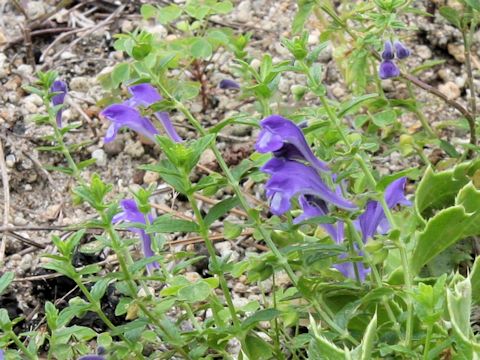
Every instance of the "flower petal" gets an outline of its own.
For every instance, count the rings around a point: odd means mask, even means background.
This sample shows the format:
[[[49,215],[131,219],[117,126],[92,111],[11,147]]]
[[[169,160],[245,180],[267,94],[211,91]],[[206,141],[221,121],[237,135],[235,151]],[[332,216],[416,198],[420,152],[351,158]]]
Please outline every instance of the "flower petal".
[[[285,145],[290,145],[283,154],[282,152],[282,156],[290,160],[296,160],[309,162],[314,167],[320,171],[329,171],[329,166],[314,155],[307,142],[301,129],[293,122],[278,115],[271,115],[260,122],[263,129],[257,141],[256,147],[257,151],[262,152],[281,151],[283,147],[279,147],[280,141]]]
[[[393,60],[394,58],[394,53],[391,41],[385,41],[384,45],[384,49],[381,55],[382,59],[385,60]]]
[[[138,85],[130,86],[128,89],[132,96],[131,100],[134,106],[142,106],[147,107],[153,104],[162,100],[162,97],[156,89],[151,85],[147,83],[139,84]]]
[[[398,59],[404,59],[410,56],[411,52],[404,44],[397,40],[397,41],[394,42],[394,44],[396,55]]]
[[[381,79],[385,79],[397,77],[401,74],[399,69],[393,61],[389,60],[385,60],[381,62],[379,69],[379,75]]]
[[[155,141],[155,135],[158,134],[158,130],[153,125],[147,118],[141,116],[138,110],[124,104],[114,104],[102,111],[101,114],[116,125],[116,130],[117,130],[123,127],[127,127],[154,141]],[[108,139],[111,139],[111,136],[107,136]]]

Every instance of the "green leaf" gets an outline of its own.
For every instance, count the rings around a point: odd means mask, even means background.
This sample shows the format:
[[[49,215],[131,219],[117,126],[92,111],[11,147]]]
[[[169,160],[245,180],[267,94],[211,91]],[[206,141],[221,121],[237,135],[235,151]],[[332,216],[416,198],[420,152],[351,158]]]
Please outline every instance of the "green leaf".
[[[14,272],[8,271],[7,270],[0,278],[0,295],[3,293],[13,280],[15,276]]]
[[[310,15],[315,4],[315,0],[299,0],[297,2],[298,10],[293,20],[292,27],[292,33],[296,34],[302,31],[307,20]]]
[[[211,292],[210,286],[204,281],[199,281],[191,285],[187,286],[180,289],[178,293],[179,300],[184,300],[189,303],[194,303],[203,301],[207,299]]]
[[[164,215],[159,217],[154,220],[153,224],[146,226],[146,233],[160,233],[183,232],[189,233],[192,232],[198,232],[199,230],[197,224],[191,221],[173,218],[171,215]]]
[[[173,4],[168,6],[162,7],[157,11],[157,21],[162,24],[164,25],[169,23],[181,16],[182,12],[182,9],[177,5]]]
[[[411,175],[419,172],[418,168],[412,168],[410,169],[406,169],[390,175],[387,175],[381,178],[378,182],[376,188],[377,191],[382,192],[394,181],[402,177]]]
[[[212,5],[212,9],[218,14],[226,14],[232,11],[233,9],[233,5],[231,1],[225,0],[227,1],[222,1]]]
[[[456,201],[456,205],[440,211],[434,216],[429,219],[423,232],[419,235],[412,257],[411,265],[414,273],[418,273],[422,266],[446,249],[458,241],[467,237],[480,234],[480,191],[470,182],[459,191]]]
[[[225,238],[229,240],[233,240],[237,238],[242,232],[242,227],[239,225],[228,221],[224,221],[223,224],[224,225],[223,232]]]
[[[470,279],[467,278],[455,284],[454,290],[447,289],[447,305],[451,323],[456,335],[460,337],[465,342],[477,348],[480,348],[480,344],[471,342],[473,335],[470,323],[472,295],[471,288]]]
[[[128,80],[129,80],[130,74],[130,65],[127,63],[121,63],[117,65],[113,68],[112,75],[112,83],[115,88],[119,86],[122,83]]]
[[[378,94],[374,93],[372,94],[366,94],[361,96],[355,97],[347,102],[341,104],[339,111],[337,114],[337,118],[341,118],[353,111],[359,106],[368,101],[378,97]]]
[[[191,47],[191,53],[195,58],[208,59],[212,54],[213,50],[212,46],[209,41],[204,38],[199,38],[194,41]]]
[[[249,359],[256,359],[260,360],[267,359],[271,359],[273,352],[272,347],[264,340],[255,335],[251,334],[247,334],[245,338],[244,346],[243,348]]]
[[[368,325],[361,343],[361,360],[367,360],[371,359],[372,350],[373,350],[374,341],[377,329],[377,313],[375,313],[375,314]]]
[[[461,29],[461,17],[457,10],[451,7],[447,6],[442,6],[439,11],[442,16],[449,22],[457,28]]]
[[[478,304],[480,303],[480,257],[476,257],[474,264],[471,271],[470,278],[472,290],[472,298],[475,303]]]
[[[95,300],[100,301],[104,295],[111,280],[112,279],[106,278],[101,278],[101,279],[97,281],[90,291],[92,296]]]
[[[279,316],[282,313],[278,310],[273,308],[268,308],[270,309],[266,309],[258,311],[243,321],[242,326],[245,329],[251,326],[256,324],[261,321],[270,321]]]
[[[464,185],[468,183],[469,179],[466,175],[468,168],[470,164],[466,163],[457,166],[456,168],[445,171],[435,173],[430,167],[427,169],[417,188],[415,196],[415,206],[418,214],[423,218],[427,218],[434,214],[435,211],[454,204],[455,197],[458,192]]]
[[[157,14],[157,8],[154,6],[150,4],[144,4],[143,6],[142,4],[140,11],[143,18],[147,20],[153,17]]]
[[[473,9],[477,11],[480,11],[480,0],[465,0],[466,3]]]
[[[393,110],[387,110],[382,112],[374,114],[372,118],[374,124],[379,127],[382,128],[393,124],[395,121],[397,117],[396,112]]]
[[[204,218],[205,226],[208,227],[216,220],[239,204],[239,201],[237,197],[232,197],[223,200],[212,207],[208,213]]]

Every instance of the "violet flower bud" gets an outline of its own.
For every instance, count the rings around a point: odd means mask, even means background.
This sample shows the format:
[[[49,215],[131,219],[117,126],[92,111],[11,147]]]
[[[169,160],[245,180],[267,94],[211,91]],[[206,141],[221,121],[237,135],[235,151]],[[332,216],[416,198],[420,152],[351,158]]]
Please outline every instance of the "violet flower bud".
[[[403,43],[397,40],[397,41],[394,42],[395,52],[398,59],[404,59],[410,56],[411,52]]]
[[[104,356],[100,355],[84,355],[77,359],[78,360],[106,360],[106,358]]]
[[[53,106],[62,105],[63,105],[68,89],[66,82],[59,80],[55,80],[57,81],[54,81],[50,89],[51,94],[52,93],[58,93],[52,97],[51,101]],[[58,128],[62,128],[62,109],[60,108],[57,113],[56,116],[56,121]]]
[[[120,202],[120,206],[124,210],[112,218],[112,223],[117,223],[121,221],[124,221],[128,223],[135,223],[146,224],[145,214],[141,213],[134,199],[125,199]],[[145,257],[148,258],[154,256],[154,253],[152,249],[152,241],[150,236],[142,229],[131,227],[129,230],[141,236],[142,242],[142,249]],[[157,261],[147,264],[147,270],[150,274],[154,269],[160,268],[160,266]],[[150,215],[148,215],[149,224],[153,222],[153,217]]]
[[[276,157],[283,158],[290,160],[296,160],[308,162],[316,169],[320,171],[329,171],[328,165],[324,162],[318,159],[313,153],[308,144],[300,127],[291,121],[278,115],[272,115],[262,120],[260,124],[262,128],[254,148],[260,153],[264,153],[273,152]]]
[[[219,88],[222,89],[240,89],[240,85],[236,82],[234,80],[228,79],[222,79],[219,84]]]
[[[400,71],[396,64],[393,61],[389,60],[385,60],[381,62],[379,69],[379,75],[381,79],[385,79],[398,77],[400,75]]]
[[[376,233],[384,234],[388,232],[390,225],[384,212],[381,203],[378,201],[368,201],[365,212],[359,216],[357,223],[362,233],[362,238],[365,243],[369,238],[373,238]],[[398,205],[410,206],[411,202],[406,199],[404,192],[407,178],[403,177],[396,180],[387,187],[385,191],[385,201],[390,209]]]
[[[394,53],[391,41],[385,41],[384,45],[384,49],[381,55],[382,59],[385,60],[393,60],[394,58]]]

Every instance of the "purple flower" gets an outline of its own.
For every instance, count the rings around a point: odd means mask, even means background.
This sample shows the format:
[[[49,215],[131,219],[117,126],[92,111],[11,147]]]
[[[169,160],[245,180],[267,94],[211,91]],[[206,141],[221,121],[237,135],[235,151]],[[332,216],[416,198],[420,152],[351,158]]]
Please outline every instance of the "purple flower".
[[[384,45],[384,49],[381,55],[382,59],[385,60],[393,60],[394,58],[394,53],[391,41],[385,41]]]
[[[124,221],[128,223],[135,223],[146,224],[146,220],[144,214],[140,212],[136,203],[133,199],[125,199],[120,202],[120,205],[123,211],[113,217],[112,222],[117,223],[121,221]],[[128,229],[137,234],[139,234],[142,240],[142,247],[145,257],[148,258],[154,256],[153,252],[152,247],[151,237],[142,229],[132,227]],[[147,264],[147,270],[150,274],[154,269],[161,268],[157,261]],[[149,224],[153,222],[153,217],[150,215],[148,215]]]
[[[105,360],[106,358],[104,356],[100,355],[84,355],[77,359],[78,360]]]
[[[389,60],[385,60],[381,62],[379,69],[379,75],[381,79],[385,79],[397,77],[400,75],[400,71],[396,64],[393,61]]]
[[[394,44],[396,55],[398,59],[404,59],[410,56],[411,52],[404,44],[397,40],[397,41],[394,42]]]
[[[219,84],[219,88],[222,89],[240,89],[240,85],[236,82],[234,80],[228,79],[222,79]]]
[[[381,203],[378,201],[368,201],[365,212],[358,217],[358,222],[362,235],[363,241],[366,242],[369,238],[373,238],[376,233],[385,234],[389,229],[390,225],[383,210]],[[411,202],[406,199],[404,192],[406,182],[406,178],[403,177],[392,182],[385,190],[385,201],[390,209],[398,205],[403,205],[410,206]]]
[[[262,120],[260,124],[262,128],[254,148],[261,153],[273,152],[276,157],[292,160],[304,161],[308,162],[316,169],[320,171],[329,171],[328,165],[316,157],[308,145],[301,129],[293,122],[278,115],[272,115]]]
[[[155,141],[155,135],[159,133],[149,119],[141,115],[138,106],[147,107],[163,99],[155,88],[149,84],[140,84],[129,87],[128,89],[132,97],[121,104],[113,104],[106,108],[101,114],[113,122],[107,131],[104,142],[109,142],[114,139],[120,128],[127,127]],[[167,113],[165,112],[156,112],[155,115],[160,121],[169,137],[174,141],[181,142],[182,140],[175,130]]]
[[[266,182],[266,194],[269,199],[272,213],[276,215],[280,215],[291,209],[291,199],[300,195],[313,195],[340,208],[348,210],[352,210],[356,209],[355,205],[331,190],[324,182],[317,171],[313,168],[302,163],[282,158],[271,158],[260,170],[271,175],[270,179]]]
[[[52,93],[58,93],[51,98],[52,106],[63,105],[68,89],[66,82],[59,80],[55,80],[57,81],[54,81],[50,89],[51,94]],[[56,122],[58,127],[61,128],[62,126],[62,109],[60,108],[57,113],[56,116]]]

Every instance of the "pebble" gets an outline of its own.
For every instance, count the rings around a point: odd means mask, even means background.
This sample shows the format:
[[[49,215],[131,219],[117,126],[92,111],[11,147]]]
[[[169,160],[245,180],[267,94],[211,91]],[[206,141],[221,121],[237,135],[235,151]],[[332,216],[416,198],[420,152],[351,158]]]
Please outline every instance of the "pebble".
[[[233,297],[232,301],[236,309],[241,308],[245,306],[250,302],[247,298],[243,297]]]
[[[6,156],[5,163],[6,161],[6,166],[10,168],[13,168],[16,162],[16,158],[14,154],[9,154]]]
[[[118,134],[113,142],[106,143],[102,146],[107,155],[113,156],[118,155],[124,149],[125,139],[123,135],[124,134]]]
[[[13,221],[14,225],[20,226],[24,226],[28,224],[28,222],[21,214],[17,214],[14,219]]]
[[[26,254],[24,255],[23,255],[19,265],[20,269],[26,272],[31,268],[33,260],[33,258],[31,254]]]
[[[39,17],[45,14],[46,12],[45,6],[43,1],[28,1],[27,4],[26,8],[26,12],[30,19],[34,19]]]
[[[418,55],[421,59],[426,60],[430,59],[432,56],[432,52],[428,46],[424,45],[418,45],[414,53]]]
[[[24,64],[22,64],[18,66],[16,70],[17,73],[24,78],[29,78],[33,73],[33,67],[30,65]]]
[[[92,152],[92,158],[96,160],[96,164],[101,167],[103,167],[107,165],[107,157],[105,151],[102,149],[97,149]]]
[[[448,53],[454,57],[457,62],[463,63],[465,62],[465,58],[464,49],[463,45],[451,43],[449,43],[447,47],[448,51]]]
[[[76,77],[72,78],[69,84],[71,90],[76,91],[87,93],[91,86],[91,81],[89,77],[78,76],[80,77]]]
[[[184,275],[187,280],[192,283],[196,282],[202,278],[201,275],[196,272],[186,272],[185,275]]]
[[[446,95],[448,99],[453,100],[457,99],[461,94],[459,86],[454,82],[450,81],[449,81],[444,84],[440,84],[438,87],[439,91]]]
[[[201,165],[205,165],[213,163],[216,159],[215,155],[212,150],[208,148],[208,149],[205,150],[200,157],[199,164]]]
[[[232,251],[232,246],[231,242],[227,241],[222,241],[224,242],[218,242],[214,245],[216,249],[220,254],[221,255],[223,255]]]
[[[0,53],[0,80],[6,78],[9,73],[8,63],[6,55],[4,53]]]
[[[139,158],[143,155],[145,151],[142,145],[139,141],[130,141],[125,145],[125,149],[124,149],[126,153],[134,158]]]
[[[320,52],[317,60],[322,63],[327,63],[332,59],[333,53],[333,49],[331,45],[329,44],[328,43],[327,47]]]
[[[146,171],[143,177],[143,183],[147,184],[151,184],[157,182],[160,178],[160,174],[159,174],[156,172],[150,171]]]
[[[61,53],[60,58],[63,60],[68,60],[76,58],[76,55],[74,53],[67,51],[65,51]]]
[[[251,13],[250,15],[251,9],[251,4],[250,0],[243,0],[237,7],[237,13],[236,20],[242,23],[245,23],[251,20]]]

